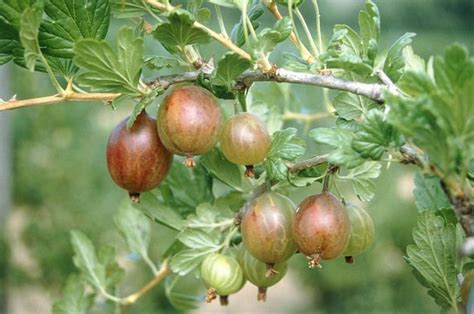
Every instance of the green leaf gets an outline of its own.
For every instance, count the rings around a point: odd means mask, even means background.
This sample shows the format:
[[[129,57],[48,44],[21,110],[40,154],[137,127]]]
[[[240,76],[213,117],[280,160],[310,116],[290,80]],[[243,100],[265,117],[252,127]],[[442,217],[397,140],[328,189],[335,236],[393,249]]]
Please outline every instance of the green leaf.
[[[184,67],[189,65],[185,63],[181,60],[175,57],[171,56],[163,56],[159,55],[161,56],[146,56],[144,61],[147,68],[151,69],[152,70],[170,69],[170,68],[175,69],[179,67]]]
[[[298,55],[291,53],[287,52],[283,52],[282,57],[284,61],[284,65],[282,66],[283,68],[292,70],[297,71],[308,71],[309,67],[308,63]]]
[[[352,148],[352,141],[355,134],[350,130],[338,127],[336,128],[317,128],[310,131],[308,135],[319,143],[326,144],[334,148],[334,149],[329,152],[328,161],[333,164],[346,166],[348,168],[354,168],[364,163],[364,160],[357,151]]]
[[[377,44],[379,39],[380,33],[380,15],[377,7],[375,3],[370,0],[366,0],[366,11],[360,11],[358,20],[360,29],[360,38],[361,36],[364,57],[374,63],[377,52]]]
[[[105,271],[105,278],[104,287],[113,291],[116,287],[122,280],[124,278],[125,272],[119,265],[116,260],[116,252],[115,248],[109,245],[107,245],[100,248],[97,253],[97,258],[99,262],[102,266]]]
[[[115,217],[114,220],[121,234],[126,241],[131,252],[137,253],[144,257],[148,257],[148,248],[150,240],[151,227],[149,219],[140,211],[130,206],[128,200],[125,205],[120,208],[118,213]]]
[[[176,211],[161,203],[158,200],[151,192],[147,192],[140,195],[140,202],[132,205],[137,209],[141,211],[148,216],[153,219],[157,222],[177,231],[181,231],[184,226],[184,222],[182,218]]]
[[[474,158],[474,60],[468,57],[467,51],[462,47],[456,45],[447,49],[444,57],[436,57],[434,64],[434,82],[426,72],[406,72],[399,82],[400,88],[411,97],[401,97],[388,95],[387,102],[392,107],[387,119],[408,139],[413,142],[429,155],[430,161],[446,175],[455,174],[465,175],[469,168],[470,163]]]
[[[117,53],[106,42],[93,39],[85,39],[78,41],[75,45],[74,49],[76,56],[74,59],[76,65],[86,70],[77,79],[79,83],[94,90],[98,90],[102,92],[113,92],[129,94],[139,94],[138,86],[143,60],[143,38],[137,37],[132,28],[124,27],[119,32],[117,39]]]
[[[126,126],[129,130],[131,128],[136,120],[137,116],[147,107],[153,103],[158,96],[164,93],[164,89],[160,88],[156,88],[148,93],[140,99],[140,100],[135,106],[133,111],[128,119]]]
[[[174,162],[165,180],[159,187],[164,203],[169,207],[174,209],[178,209],[183,212],[187,213],[193,211],[200,204],[204,202],[213,202],[212,187],[212,179],[203,167],[204,163],[201,159],[193,169],[190,169],[179,162]]]
[[[289,37],[292,31],[292,25],[290,17],[284,17],[284,18],[276,22],[272,29],[268,28],[263,29],[257,36],[258,41],[252,44],[253,51],[251,52],[257,57],[262,54],[266,55],[273,51],[277,44],[280,43]]]
[[[354,192],[358,197],[361,201],[368,202],[374,197],[375,193],[375,184],[372,180],[379,177],[381,172],[381,166],[379,163],[372,161],[368,161],[357,167],[352,169],[344,176],[337,176],[341,179],[350,181]]]
[[[257,4],[253,6],[248,10],[247,14],[250,21],[255,31],[259,28],[260,24],[258,20],[265,12],[264,8],[260,2],[257,2]],[[231,33],[231,37],[235,44],[240,47],[245,44],[245,39],[243,22],[242,16],[239,23],[235,24],[233,28]]]
[[[19,35],[21,43],[24,48],[24,56],[26,63],[27,68],[31,71],[33,71],[35,67],[37,59],[41,57],[41,52],[38,40],[39,27],[41,22],[43,11],[43,7],[39,5],[32,7],[27,9],[23,12],[21,20],[21,25]]]
[[[362,60],[359,56],[347,53],[340,53],[337,57],[325,58],[324,60],[328,67],[334,68],[338,68],[343,69],[350,72],[353,72],[362,76],[367,76],[371,74],[373,70],[373,68]]]
[[[90,308],[93,304],[94,298],[94,294],[88,295],[85,292],[85,287],[80,277],[80,276],[73,274],[68,277],[66,284],[63,290],[63,294],[62,299],[55,302],[52,309],[52,313],[55,314],[86,313]]]
[[[21,48],[19,36],[18,31],[14,27],[14,26],[7,22],[7,21],[0,17],[0,65],[4,64],[8,62],[13,59],[15,49],[19,49]]]
[[[183,276],[194,270],[197,266],[198,267],[207,255],[218,251],[219,247],[204,247],[197,249],[186,249],[181,251],[172,257],[170,261],[170,267],[173,272],[181,276]]]
[[[408,245],[406,261],[414,270],[420,283],[428,289],[428,294],[434,298],[437,304],[446,309],[450,308],[456,310],[459,291],[456,277],[457,273],[456,268],[457,259],[456,242],[456,230],[454,224],[446,224],[442,217],[436,215],[430,211],[426,211],[419,214],[417,225],[413,231],[414,244]]]
[[[412,38],[416,35],[413,33],[406,33],[395,42],[391,47],[388,52],[384,63],[383,70],[387,75],[393,82],[397,82],[403,74],[405,67],[405,58],[403,52],[404,48],[411,44]]]
[[[405,61],[405,68],[404,72],[408,71],[419,72],[424,72],[426,69],[426,65],[424,60],[419,56],[415,54],[411,45],[407,45],[403,50],[403,57]]]
[[[361,157],[377,160],[381,158],[390,145],[392,141],[397,139],[397,134],[393,128],[384,118],[384,114],[381,110],[373,109],[368,112],[365,120],[362,122],[360,131],[356,134],[351,146],[363,156]]]
[[[351,120],[361,116],[362,114],[366,112],[365,103],[360,101],[360,96],[347,92],[340,92],[334,100],[333,104],[338,116],[346,120]]]
[[[176,288],[175,289],[177,282],[183,277],[177,276],[171,276],[165,279],[165,293],[170,303],[177,309],[183,311],[187,311],[192,310],[198,308],[203,299],[202,297],[198,296],[191,295],[188,293],[184,293],[178,292]]]
[[[81,232],[77,231],[71,231],[71,241],[75,254],[73,258],[74,263],[76,267],[80,269],[85,275],[88,282],[94,286],[98,289],[103,286],[103,282],[105,281],[105,274],[103,269],[97,260],[94,247],[92,243],[88,237]]]
[[[272,134],[282,129],[284,122],[282,117],[283,115],[283,108],[294,108],[294,104],[299,102],[295,95],[291,90],[290,84],[285,84],[271,83],[261,88],[253,88],[247,98],[248,111],[257,116],[261,121],[265,123],[269,134]]]
[[[341,37],[337,41],[340,46],[339,49],[343,52],[350,53],[354,55],[361,56],[362,52],[362,43],[361,38],[357,32],[347,25],[341,24],[336,24],[333,31],[334,33],[333,38]],[[335,35],[339,33],[339,37]]]
[[[216,85],[221,85],[226,86],[230,91],[235,79],[240,76],[243,72],[251,67],[251,63],[248,59],[244,59],[236,53],[228,53],[218,62],[217,66],[210,79],[211,84]]]
[[[173,53],[177,51],[184,52],[184,46],[196,44],[204,44],[209,42],[209,37],[206,32],[193,26],[194,21],[189,13],[183,10],[178,10],[171,13],[168,17],[168,22],[159,25],[153,33],[155,39],[159,40],[167,50]]]
[[[210,174],[229,186],[239,191],[243,191],[249,188],[250,184],[248,180],[243,177],[242,167],[232,163],[226,159],[222,153],[218,148],[214,148],[214,149],[202,156],[201,160],[203,164]]]
[[[196,209],[195,214],[188,215],[186,222],[186,226],[189,228],[198,228],[207,230],[211,230],[220,226],[222,222],[227,221],[227,223],[229,219],[233,219],[235,214],[230,210],[223,208],[219,208],[209,203],[201,203]]]
[[[110,0],[111,11],[115,17],[127,19],[134,18],[153,13],[154,14],[160,12],[151,6],[146,4],[145,0]]]
[[[77,0],[73,1],[67,0],[49,0],[45,2],[45,12],[48,17],[41,25],[39,39],[44,54],[57,57],[72,59],[74,55],[73,47],[75,42],[85,38],[98,39],[104,39],[107,33],[110,21],[110,8],[108,0]]]
[[[286,162],[295,160],[303,155],[305,151],[305,144],[303,140],[297,136],[297,129],[293,128],[289,128],[275,132],[272,137],[272,143],[270,149],[264,162],[264,167],[267,173],[268,178],[282,181],[287,179],[287,167]]]
[[[428,210],[434,210],[444,208],[448,208],[451,206],[449,201],[445,193],[441,187],[441,183],[439,178],[435,176],[423,176],[419,173],[417,173],[414,180],[415,184],[415,188],[413,192],[415,197],[415,203],[419,212],[422,212]]]
[[[208,247],[208,248],[217,247],[219,246],[219,232],[209,232],[209,230],[205,231],[201,229],[191,229],[187,228],[178,235],[178,238],[183,244],[192,249],[196,249]]]
[[[25,10],[32,7],[36,5],[37,6],[41,4],[41,1],[33,0],[2,0],[0,3],[0,15],[18,31],[20,30],[22,15]]]
[[[108,252],[103,251],[102,255],[100,259],[96,256],[94,246],[88,237],[79,231],[71,231],[71,242],[75,253],[73,259],[75,266],[81,270],[88,282],[98,290],[100,291],[106,288],[110,284],[109,278],[115,274],[108,272],[107,266],[109,266],[111,257],[110,251]],[[103,254],[107,252],[107,255]]]

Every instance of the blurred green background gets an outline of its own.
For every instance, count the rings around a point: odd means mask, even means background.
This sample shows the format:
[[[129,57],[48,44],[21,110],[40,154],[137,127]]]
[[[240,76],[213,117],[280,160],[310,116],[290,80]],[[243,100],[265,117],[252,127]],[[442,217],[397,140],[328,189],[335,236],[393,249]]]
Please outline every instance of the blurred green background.
[[[70,229],[79,229],[93,239],[96,244],[111,243],[119,249],[120,263],[127,268],[127,279],[121,293],[125,294],[133,291],[149,279],[149,271],[142,262],[131,260],[111,220],[126,195],[114,185],[107,173],[105,162],[105,147],[109,131],[133,108],[122,108],[116,111],[97,103],[68,103],[35,108],[20,109],[10,113],[12,148],[12,182],[13,204],[8,216],[1,226],[7,247],[0,247],[0,278],[3,288],[7,287],[8,311],[14,313],[23,311],[48,312],[51,301],[57,298],[68,274],[74,271],[69,235]],[[425,313],[438,311],[434,303],[415,279],[403,259],[407,244],[412,242],[411,231],[415,223],[416,213],[412,197],[414,168],[392,164],[377,182],[377,197],[366,206],[376,223],[376,241],[368,253],[356,259],[355,265],[347,265],[341,260],[324,263],[323,270],[308,270],[302,256],[293,257],[288,278],[270,291],[267,303],[256,305],[253,292],[249,295],[242,291],[245,302],[235,301],[225,312],[240,312],[245,309],[260,312],[276,311],[280,312],[357,313]],[[443,52],[445,46],[455,41],[464,43],[472,53],[474,49],[474,2],[470,0],[428,0],[420,1],[400,0],[396,1],[377,1],[382,17],[381,46],[386,50],[396,38],[407,32],[417,32],[413,45],[415,52],[425,58]],[[54,93],[44,75],[31,73],[11,65],[0,79],[9,81],[10,90],[0,96],[4,99],[16,94],[19,99]],[[345,23],[356,27],[358,11],[363,7],[363,0],[320,0],[324,38],[329,38],[334,23]],[[324,110],[321,89],[297,86],[288,89],[294,102],[290,107],[294,111],[315,112]],[[136,305],[128,309],[130,313],[160,313],[173,311],[164,296],[162,288],[157,288]],[[155,224],[152,256],[156,257],[174,235],[161,226]],[[297,202],[307,195],[321,188],[316,184],[309,188],[292,193],[292,198]],[[219,56],[222,51],[221,46],[201,49],[206,57]],[[307,2],[302,9],[310,25],[314,25],[311,6]],[[269,94],[275,89],[270,84],[258,84],[254,88]],[[295,50],[290,44],[280,46],[273,60],[278,62],[278,53]],[[236,11],[224,10],[227,21],[237,21]],[[150,40],[147,48],[150,53],[162,51]],[[332,123],[331,119],[314,122],[311,128]],[[200,311],[221,311],[217,305],[203,307]],[[286,125],[297,126],[304,134],[304,126],[293,120]],[[116,21],[110,32],[112,37],[120,24]],[[310,144],[308,154],[316,153],[318,148]],[[0,176],[8,173],[1,168]],[[271,19],[268,15],[265,20],[270,23]]]

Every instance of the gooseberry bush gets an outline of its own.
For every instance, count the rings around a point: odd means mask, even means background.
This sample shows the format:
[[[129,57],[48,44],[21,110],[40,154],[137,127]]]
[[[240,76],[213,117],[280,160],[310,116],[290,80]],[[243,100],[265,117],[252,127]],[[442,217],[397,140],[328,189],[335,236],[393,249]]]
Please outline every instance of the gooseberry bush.
[[[375,181],[388,161],[418,166],[414,194],[419,217],[413,232],[414,244],[407,247],[405,259],[417,278],[443,311],[473,311],[470,290],[473,266],[472,196],[474,175],[474,60],[463,46],[456,44],[446,48],[445,55],[423,60],[411,48],[413,33],[404,34],[389,47],[380,47],[380,15],[375,2],[367,0],[358,15],[358,30],[341,23],[334,26],[332,35],[321,33],[318,1],[195,0],[189,1],[145,0],[0,0],[0,64],[10,63],[47,74],[57,94],[24,100],[13,98],[0,104],[0,110],[75,101],[103,101],[111,108],[128,107],[130,114],[111,131],[108,143],[104,143],[104,161],[114,182],[131,196],[129,202],[118,211],[114,220],[130,251],[140,256],[155,274],[143,288],[128,296],[120,296],[117,289],[123,283],[124,271],[116,260],[115,249],[109,246],[96,249],[88,236],[76,230],[70,233],[78,275],[72,275],[65,285],[63,298],[54,303],[54,313],[80,313],[88,311],[99,300],[108,300],[119,309],[132,304],[161,282],[171,303],[179,309],[197,308],[200,298],[181,292],[176,284],[183,275],[192,274],[209,290],[201,299],[210,302],[218,297],[224,306],[246,283],[255,285],[258,300],[266,301],[268,288],[277,284],[286,275],[289,259],[296,254],[306,255],[311,271],[324,271],[324,264],[341,257],[352,264],[377,238],[373,221],[365,209],[347,202],[337,185],[350,183],[354,194],[364,203],[374,198]],[[306,114],[289,112],[280,103],[264,104],[254,101],[261,81],[309,85],[307,89],[322,88],[328,117],[334,117],[332,127],[318,127],[300,135],[295,128],[283,128],[284,114],[308,121]],[[152,222],[178,235],[157,262],[148,254]],[[313,185],[314,193],[297,205],[290,200],[291,191]],[[324,144],[325,150],[314,156],[305,155],[305,142]],[[295,47],[275,63],[275,48],[286,41]],[[206,58],[202,56],[210,43],[224,47],[225,53]],[[155,55],[145,49],[144,41],[163,47],[163,53]],[[232,11],[241,18],[234,24],[223,19],[222,11]],[[109,32],[111,21],[120,26],[114,35]],[[307,22],[310,16],[317,21],[314,27]],[[158,105],[156,118],[149,113]],[[327,90],[338,91],[333,99]],[[269,24],[267,16],[276,20]]]

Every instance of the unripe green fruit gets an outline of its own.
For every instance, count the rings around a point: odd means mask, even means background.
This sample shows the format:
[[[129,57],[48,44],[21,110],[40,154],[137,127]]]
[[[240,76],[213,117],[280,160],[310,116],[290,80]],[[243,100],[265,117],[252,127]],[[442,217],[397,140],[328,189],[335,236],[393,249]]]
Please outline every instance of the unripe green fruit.
[[[210,288],[214,289],[217,294],[221,296],[227,296],[240,290],[243,286],[244,280],[242,269],[238,261],[233,257],[217,253],[215,253],[207,256],[203,261],[201,267],[201,275],[206,285]]]
[[[300,252],[307,256],[310,260],[310,267],[314,267],[319,266],[320,259],[332,259],[341,255],[348,244],[350,231],[350,222],[348,214],[343,204],[329,192],[324,192],[320,194],[307,197],[298,207],[293,224],[293,237]]]
[[[248,113],[241,113],[231,117],[225,124],[223,128],[220,141],[222,152],[228,160],[236,164],[243,165],[254,165],[264,161],[271,144],[271,139],[265,126],[256,116]]]
[[[261,261],[271,265],[285,261],[295,253],[296,249],[292,234],[292,226],[294,214],[294,205],[288,198],[280,194],[273,192],[267,192],[251,201],[244,215],[241,225],[241,231],[243,242],[247,250],[255,257]]]
[[[243,271],[245,277],[253,284],[258,287],[257,300],[262,301],[266,301],[266,294],[267,288],[272,286],[279,282],[285,275],[287,271],[287,263],[285,262],[280,263],[276,264],[272,267],[272,272],[268,275],[268,268],[267,264],[263,263],[248,252],[248,250],[242,247],[239,258]]]
[[[211,150],[217,142],[222,128],[223,117],[219,106],[215,97],[208,91],[202,87],[191,85],[182,85],[172,88],[164,99],[160,106],[158,114],[158,133],[163,143],[168,150],[176,154],[187,156],[189,159],[186,164],[193,167],[192,156],[202,154]]]
[[[351,224],[351,230],[350,235],[349,242],[346,248],[343,253],[344,256],[349,257],[353,256],[358,255],[366,251],[367,249],[372,243],[374,239],[374,224],[372,219],[368,213],[364,209],[355,207],[355,206],[349,204],[346,207],[349,217]]]
[[[165,148],[160,139],[157,132],[156,120],[151,117],[143,110],[137,117],[132,127],[129,130],[126,126],[128,118],[121,121],[113,130],[109,138],[107,146],[107,164],[109,173],[116,184],[128,191],[132,200],[139,201],[139,194],[157,187],[163,180],[167,174],[172,163],[173,157],[172,153]]]

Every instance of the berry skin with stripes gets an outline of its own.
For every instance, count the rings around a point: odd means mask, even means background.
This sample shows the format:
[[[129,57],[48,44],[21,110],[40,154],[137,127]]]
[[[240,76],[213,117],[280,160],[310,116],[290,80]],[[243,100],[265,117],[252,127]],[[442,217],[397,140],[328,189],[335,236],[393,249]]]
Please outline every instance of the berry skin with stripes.
[[[218,253],[214,253],[206,256],[201,265],[201,276],[205,284],[209,288],[207,301],[210,302],[216,298],[216,294],[220,296],[222,305],[228,305],[228,296],[239,291],[243,287],[245,280],[242,269],[236,258]]]
[[[128,191],[131,198],[135,202],[139,201],[139,197],[140,193],[154,189],[161,183],[166,176],[172,164],[173,156],[164,146],[159,137],[157,131],[156,120],[150,116],[143,110],[137,117],[135,122],[129,130],[126,125],[128,118],[121,121],[113,130],[108,140],[106,155],[108,171],[114,182],[122,188]]]
[[[327,260],[335,258],[341,255],[344,251],[348,243],[351,228],[349,216],[343,203],[340,201],[329,192],[323,192],[319,194],[310,196],[301,202],[297,210],[293,224],[293,236],[299,251],[308,258],[310,267],[320,267],[320,260],[323,259]]]
[[[286,261],[296,252],[296,248],[292,233],[292,226],[294,215],[294,204],[286,197],[280,194],[273,192],[266,192],[253,200],[249,205],[242,219],[241,228],[242,239],[245,247],[255,258],[267,264],[270,271],[274,264]]]
[[[214,147],[218,140],[221,132],[223,121],[221,110],[216,98],[208,91],[201,87],[193,85],[177,85],[172,88],[166,96],[160,106],[158,113],[158,132],[161,139],[166,148],[173,153],[187,157],[185,164],[190,167],[194,166],[193,156],[203,154],[209,151]]]
[[[270,148],[271,143],[271,139],[266,127],[255,115],[248,113],[240,113],[229,118],[224,125],[220,142],[222,151],[225,157],[230,161],[236,164],[243,165],[253,165],[261,163],[265,158]]]
[[[348,263],[353,263],[353,256],[355,256],[364,253],[374,241],[374,224],[372,219],[368,213],[364,209],[356,207],[350,204],[346,206],[349,217],[351,224],[351,229],[349,241],[348,245],[343,253]]]

